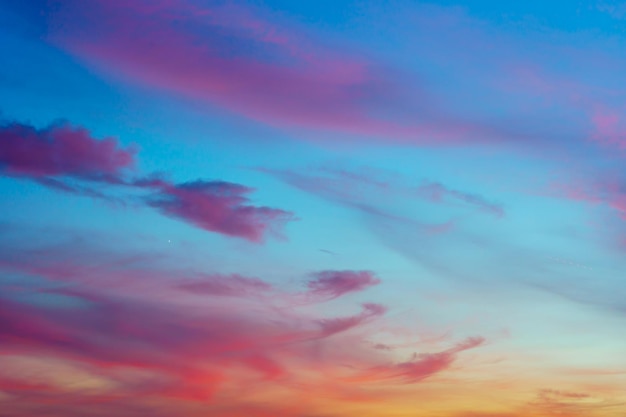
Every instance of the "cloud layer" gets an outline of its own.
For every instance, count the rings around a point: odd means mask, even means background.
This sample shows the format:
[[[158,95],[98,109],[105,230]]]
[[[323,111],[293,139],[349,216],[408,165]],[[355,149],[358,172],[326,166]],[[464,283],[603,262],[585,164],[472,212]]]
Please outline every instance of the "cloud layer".
[[[0,362],[13,357],[29,370],[26,355],[41,358],[70,373],[82,372],[82,381],[69,386],[44,374],[31,378],[0,371],[0,390],[13,396],[8,405],[15,411],[29,403],[72,415],[77,412],[76,404],[62,402],[68,396],[88,403],[102,401],[111,405],[146,408],[156,398],[185,408],[194,406],[205,412],[218,412],[225,398],[238,391],[243,396],[235,413],[242,412],[255,395],[245,393],[247,384],[265,380],[275,381],[271,387],[288,389],[295,396],[306,395],[307,380],[315,378],[318,389],[335,385],[334,375],[342,375],[344,388],[356,389],[364,371],[379,383],[413,383],[446,370],[460,352],[479,345],[483,339],[470,339],[440,354],[416,356],[411,362],[381,367],[374,364],[384,360],[384,354],[368,345],[367,340],[387,310],[382,304],[365,302],[357,314],[333,316],[294,310],[292,306],[301,293],[281,290],[263,280],[235,275],[212,275],[190,278],[180,271],[163,271],[160,277],[125,263],[92,249],[79,258],[73,258],[61,247],[44,250],[12,249],[0,261],[0,269],[5,273],[27,273],[38,280],[24,288],[4,286],[0,300],[0,341],[3,347]],[[319,301],[361,291],[380,282],[370,271],[318,271],[306,285],[307,291],[324,297]],[[96,280],[87,273],[96,264],[103,264],[100,259],[107,259]],[[345,361],[350,364],[352,377],[345,374]],[[151,291],[140,290],[144,284],[151,286]],[[260,389],[270,396],[273,388]],[[19,260],[29,258],[28,266]]]

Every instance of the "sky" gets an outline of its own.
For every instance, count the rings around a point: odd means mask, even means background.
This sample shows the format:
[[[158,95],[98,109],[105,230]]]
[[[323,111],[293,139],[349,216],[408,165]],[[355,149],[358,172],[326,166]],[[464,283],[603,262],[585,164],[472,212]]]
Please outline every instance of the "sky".
[[[626,3],[622,1],[357,0],[0,0],[0,319],[0,417],[98,417],[111,416],[260,417],[598,417],[626,415],[626,86]]]

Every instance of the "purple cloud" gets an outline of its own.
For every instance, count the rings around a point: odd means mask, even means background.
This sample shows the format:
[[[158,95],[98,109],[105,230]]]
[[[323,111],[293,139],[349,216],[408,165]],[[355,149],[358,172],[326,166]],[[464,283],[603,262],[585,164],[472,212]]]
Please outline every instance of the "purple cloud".
[[[387,311],[386,307],[380,304],[370,303],[364,303],[362,306],[362,312],[356,315],[344,317],[339,317],[328,319],[324,319],[318,320],[318,323],[321,328],[321,337],[326,337],[346,331],[362,324],[371,319],[382,315]]]
[[[169,217],[181,219],[205,230],[246,239],[255,242],[261,242],[269,231],[278,233],[282,225],[296,217],[290,212],[269,207],[251,205],[248,196],[255,189],[241,185],[220,181],[201,181],[173,184],[163,180],[146,178],[130,181],[127,172],[135,167],[136,150],[132,148],[121,148],[116,139],[108,138],[100,140],[92,137],[88,130],[66,124],[55,124],[42,129],[17,122],[0,126],[0,172],[9,176],[26,178],[53,189],[80,195],[103,199],[124,204],[133,202],[133,198],[111,196],[98,188],[104,185],[117,185],[133,192],[148,189],[157,191],[144,202]]]
[[[272,285],[258,278],[245,277],[237,274],[227,276],[223,275],[216,275],[204,276],[198,279],[180,284],[178,288],[197,294],[220,296],[249,296],[269,291],[273,289]]]
[[[142,0],[129,5],[125,2],[97,0],[87,4],[72,0],[64,2],[50,15],[48,40],[103,73],[188,98],[212,103],[240,115],[280,128],[332,132],[399,143],[456,143],[469,141],[487,143],[497,140],[519,139],[520,135],[503,128],[457,116],[440,107],[420,85],[420,81],[412,82],[402,73],[374,60],[322,45],[291,25],[274,23],[271,13],[259,8],[210,3],[201,5],[184,0],[150,2]]]
[[[449,368],[456,359],[457,354],[466,350],[475,348],[484,344],[486,339],[479,337],[470,337],[447,350],[435,353],[418,354],[414,354],[411,360],[401,363],[385,365],[373,368],[357,378],[362,381],[373,381],[381,379],[397,379],[407,383],[415,383],[430,377],[443,371]]]
[[[374,196],[386,195],[390,199],[404,197],[424,200],[437,204],[446,204],[450,205],[461,203],[497,217],[503,217],[505,212],[502,206],[489,200],[481,195],[451,188],[439,182],[426,181],[421,185],[416,187],[410,184],[404,179],[387,172],[368,169],[354,170],[327,168],[311,169],[301,171],[285,170],[277,170],[262,168],[258,171],[269,174],[294,187],[334,202],[358,208],[368,206],[375,210],[374,206],[368,202]]]
[[[0,171],[7,175],[22,177],[44,181],[53,181],[50,177],[67,177],[85,180],[118,182],[119,178],[126,170],[135,168],[135,148],[121,148],[117,140],[112,138],[107,138],[100,140],[93,137],[88,130],[65,123],[53,124],[45,128],[39,129],[29,125],[17,123],[11,123],[0,126]]]
[[[147,199],[147,204],[168,216],[183,220],[203,229],[231,236],[240,237],[255,242],[261,242],[268,231],[277,232],[279,227],[295,219],[294,214],[284,210],[261,206],[250,205],[248,195],[255,189],[237,184],[220,181],[198,181],[176,184],[172,184],[162,181],[158,181],[150,185],[158,191]]]
[[[309,290],[309,294],[325,297],[333,299],[349,293],[361,291],[369,287],[379,284],[380,280],[371,271],[356,271],[345,270],[341,271],[322,271],[313,274],[313,278],[306,283]]]
[[[438,182],[427,182],[416,188],[416,195],[436,203],[455,202],[459,202],[467,204],[498,217],[504,217],[504,210],[502,206],[498,204],[489,201],[482,196],[449,188]]]

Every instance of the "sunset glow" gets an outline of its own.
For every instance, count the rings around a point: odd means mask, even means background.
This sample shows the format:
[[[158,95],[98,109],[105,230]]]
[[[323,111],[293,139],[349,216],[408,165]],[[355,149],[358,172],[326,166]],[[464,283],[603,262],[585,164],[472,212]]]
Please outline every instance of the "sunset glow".
[[[379,1],[281,0],[0,0],[0,385],[1,417],[551,417],[626,417],[626,3],[617,0],[500,2],[488,0]]]

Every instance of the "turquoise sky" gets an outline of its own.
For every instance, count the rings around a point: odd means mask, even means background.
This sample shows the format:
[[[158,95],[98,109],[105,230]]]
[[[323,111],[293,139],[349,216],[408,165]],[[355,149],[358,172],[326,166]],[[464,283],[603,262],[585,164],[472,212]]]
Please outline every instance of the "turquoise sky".
[[[625,412],[626,220],[626,3],[618,1],[412,1],[0,0],[0,313],[0,408],[12,416],[247,416],[318,417],[379,416],[418,417],[617,416]]]

